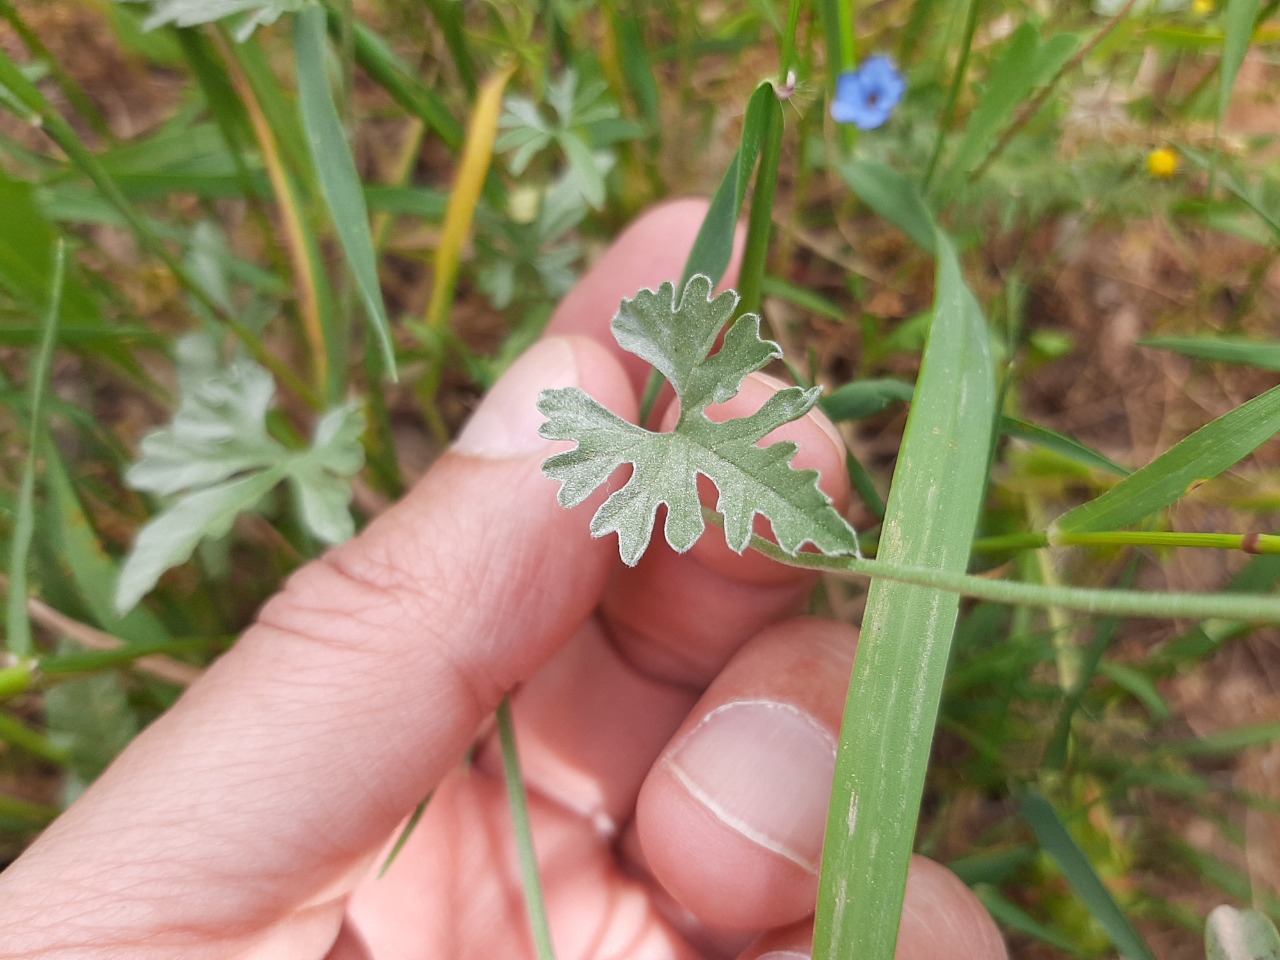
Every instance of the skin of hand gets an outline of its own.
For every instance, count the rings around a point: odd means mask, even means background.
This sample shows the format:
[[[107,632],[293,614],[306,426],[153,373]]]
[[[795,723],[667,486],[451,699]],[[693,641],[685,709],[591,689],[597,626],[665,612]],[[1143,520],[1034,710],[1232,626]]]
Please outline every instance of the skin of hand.
[[[0,877],[0,957],[57,960],[250,958],[254,960],[516,960],[533,957],[491,714],[511,689],[538,853],[558,956],[564,960],[757,960],[807,957],[834,747],[857,634],[847,625],[794,617],[813,585],[809,574],[728,550],[714,528],[683,557],[657,541],[635,570],[620,566],[615,540],[591,540],[587,523],[605,494],[566,512],[539,463],[560,445],[539,438],[536,396],[543,387],[578,385],[621,416],[634,418],[647,367],[618,349],[607,327],[620,299],[679,275],[706,204],[683,200],[652,210],[628,230],[563,301],[544,338],[513,366],[483,401],[457,441],[415,488],[353,540],[298,571],[237,643]],[[938,865],[918,857],[911,867],[898,960],[1003,960],[1006,951],[990,918],[962,882]],[[831,426],[815,413],[770,435],[800,444],[795,466],[816,468],[840,508],[848,501],[842,447]],[[376,871],[407,814],[430,792],[428,811],[385,878]],[[777,383],[757,374],[715,416],[739,416],[758,408]]]

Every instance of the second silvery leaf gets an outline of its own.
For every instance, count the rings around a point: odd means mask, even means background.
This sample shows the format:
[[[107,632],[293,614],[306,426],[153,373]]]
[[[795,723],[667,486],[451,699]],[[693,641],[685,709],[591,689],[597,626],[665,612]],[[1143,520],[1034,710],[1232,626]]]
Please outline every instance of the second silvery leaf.
[[[720,331],[732,317],[739,298],[732,290],[713,298],[710,278],[693,276],[677,306],[672,282],[623,301],[611,327],[621,347],[651,363],[671,384],[680,399],[680,417],[673,431],[658,434],[620,419],[577,387],[542,391],[538,406],[547,419],[539,433],[549,439],[576,441],[577,448],[546,459],[543,473],[561,483],[559,502],[568,508],[582,503],[624,463],[633,466],[632,476],[604,502],[591,521],[591,534],[599,538],[617,532],[621,557],[629,566],[637,563],[649,544],[659,505],[667,506],[664,536],[676,552],[688,551],[706,529],[696,483],[699,475],[707,476],[720,492],[716,509],[723,517],[727,544],[741,554],[750,543],[757,514],[769,520],[777,543],[793,556],[808,542],[827,554],[857,554],[856,533],[817,485],[818,472],[790,467],[798,447],[787,440],[763,448],[756,444],[773,430],[806,414],[816,403],[821,389],[786,388],[776,393],[753,415],[716,423],[707,416],[707,407],[735,397],[747,376],[782,355],[778,344],[760,338],[758,315],[744,314],[726,333],[719,351],[711,353]]]

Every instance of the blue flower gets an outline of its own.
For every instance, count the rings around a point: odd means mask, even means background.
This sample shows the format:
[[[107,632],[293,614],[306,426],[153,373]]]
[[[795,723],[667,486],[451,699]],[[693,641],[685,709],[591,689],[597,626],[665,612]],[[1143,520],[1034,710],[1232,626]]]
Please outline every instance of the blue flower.
[[[873,56],[864,61],[858,70],[842,73],[837,79],[835,95],[830,108],[832,118],[838,123],[851,123],[864,130],[876,129],[884,124],[901,101],[906,88],[905,80],[889,58],[884,56]]]

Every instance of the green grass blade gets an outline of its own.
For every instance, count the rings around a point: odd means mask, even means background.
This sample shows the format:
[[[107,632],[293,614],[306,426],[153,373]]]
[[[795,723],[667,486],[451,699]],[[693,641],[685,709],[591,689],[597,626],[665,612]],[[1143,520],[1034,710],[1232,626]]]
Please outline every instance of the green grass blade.
[[[1225,33],[1219,73],[1219,88],[1217,108],[1215,118],[1215,143],[1214,156],[1216,161],[1217,149],[1217,136],[1229,108],[1238,72],[1246,56],[1261,6],[1261,0],[1227,0],[1225,14]],[[1216,163],[1211,161],[1210,172],[1210,183],[1212,184]]]
[[[959,599],[933,590],[876,580],[871,587],[842,730],[825,845],[815,929],[815,960],[892,960],[922,790]],[[884,562],[928,566],[959,574],[965,569],[985,487],[990,435],[994,421],[995,381],[986,326],[981,309],[964,282],[951,244],[940,233],[935,315],[890,496],[879,553]]]
[[[1049,81],[1070,59],[1078,47],[1078,38],[1069,34],[1058,34],[1041,43],[1034,25],[1025,22],[1014,34],[990,70],[985,88],[944,175],[939,182],[939,196],[947,201],[954,198],[965,177],[981,167],[994,149],[995,138],[1038,86]]]
[[[936,233],[934,217],[915,183],[893,168],[875,161],[863,159],[842,164],[837,168],[840,175],[860,199],[879,215],[903,231],[922,249],[930,253],[935,253]]]
[[[1162,752],[1186,756],[1232,755],[1250,747],[1270,744],[1280,737],[1280,723],[1273,722],[1235,728],[1200,737],[1168,744],[1161,747]]]
[[[398,105],[427,124],[448,148],[456,152],[463,146],[464,127],[455,119],[435,92],[418,81],[412,71],[401,62],[379,36],[357,20],[353,32],[353,52],[357,63],[364,72],[387,92]],[[335,15],[332,19],[333,29],[340,29],[340,22]]]
[[[339,240],[355,279],[367,315],[382,350],[384,364],[393,381],[397,378],[394,345],[378,278],[376,261],[362,186],[341,120],[333,99],[325,68],[327,42],[325,10],[313,5],[300,11],[294,22],[294,41],[297,66],[300,110],[321,192],[329,209]],[[345,344],[328,342],[329,369],[345,366]]]
[[[739,146],[708,208],[686,261],[677,293],[677,299],[690,278],[699,274],[709,277],[714,285],[722,279],[731,259],[736,228],[751,177],[758,160],[772,108],[778,104],[773,85],[766,81],[758,85],[748,102]],[[655,370],[650,377],[641,403],[640,422],[645,423],[664,381]]]
[[[10,551],[7,613],[6,620],[9,652],[17,657],[30,656],[33,646],[30,622],[27,612],[27,562],[35,527],[35,504],[34,497],[38,458],[44,435],[43,406],[50,372],[66,274],[66,245],[59,239],[55,248],[49,298],[40,345],[32,370],[30,389],[30,438],[20,486]]]
[[[1235,464],[1274,436],[1280,428],[1280,387],[1276,387],[1207,424],[1097,498],[1073,509],[1058,519],[1054,525],[1057,530],[1075,532],[1112,530],[1132,524],[1173,503],[1187,493],[1198,482],[1215,477]]]
[[[1139,345],[1165,350],[1202,360],[1239,364],[1269,370],[1280,371],[1280,341],[1260,341],[1237,337],[1223,336],[1219,337],[1164,337],[1148,338],[1138,341]]]
[[[1030,791],[1021,801],[1020,812],[1035,833],[1042,848],[1056,863],[1071,888],[1119,951],[1130,960],[1155,960],[1154,954],[1124,913],[1093,867],[1086,855],[1072,836],[1051,803],[1036,791]]]
[[[910,403],[914,394],[914,384],[899,380],[887,378],[857,381],[845,384],[826,394],[819,400],[819,406],[830,419],[837,422],[860,419],[878,414],[894,402]]]
[[[772,85],[766,82],[759,85],[748,102],[739,147],[711,202],[687,259],[680,285],[680,291],[691,276],[700,274],[707,276],[715,283],[719,282],[728,266],[732,252],[735,232],[750,179],[759,155],[770,113],[770,101],[777,102]]]
[[[978,898],[996,921],[1006,927],[1047,944],[1069,955],[1074,956],[1079,946],[1063,934],[1043,924],[991,888],[987,887],[976,891]]]
[[[772,232],[773,202],[777,184],[784,126],[782,105],[775,95],[765,100],[761,150],[748,224],[748,228],[738,286],[740,297],[737,313],[760,313],[762,285],[766,271],[770,236]]]
[[[1003,415],[999,421],[1002,434],[1029,442],[1080,464],[1120,476],[1129,476],[1131,471],[1072,438],[1051,429],[1014,417]]]
[[[531,928],[536,948],[538,960],[554,960],[555,956],[537,862],[527,794],[520,766],[513,718],[509,697],[504,697],[497,710],[497,723],[502,752],[503,766],[515,833],[522,878]]]

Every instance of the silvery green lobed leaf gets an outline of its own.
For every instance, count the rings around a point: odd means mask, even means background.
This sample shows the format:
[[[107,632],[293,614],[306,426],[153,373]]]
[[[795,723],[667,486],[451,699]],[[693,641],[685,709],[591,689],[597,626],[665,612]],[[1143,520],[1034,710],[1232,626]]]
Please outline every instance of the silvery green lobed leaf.
[[[271,25],[284,14],[295,12],[315,0],[118,0],[127,3],[147,3],[152,8],[143,23],[143,29],[150,30],[165,26],[189,27],[243,14],[236,32],[237,40],[244,41],[259,25]]]
[[[166,506],[141,529],[121,570],[114,602],[122,613],[133,607],[166,570],[187,560],[202,539],[226,536],[238,515],[254,509],[278,483],[287,482],[305,528],[324,543],[338,543],[350,537],[355,529],[349,510],[351,479],[363,465],[364,417],[359,403],[348,403],[329,410],[317,422],[310,447],[290,450],[266,432],[266,420],[275,388],[269,372],[243,357],[222,368],[210,368],[210,357],[198,338],[185,338],[179,345],[181,401],[172,423],[142,438],[142,458],[127,471],[126,481],[135,488],[167,498]]]
[[[1254,910],[1239,910],[1222,904],[1211,911],[1207,919],[1205,934],[1207,960],[1280,960],[1280,937],[1275,926],[1266,915]]]
[[[665,538],[676,552],[687,551],[705,530],[696,481],[700,473],[716,485],[727,544],[740,554],[750,542],[757,513],[770,521],[777,544],[793,555],[808,543],[829,554],[857,554],[856,534],[817,485],[818,473],[789,466],[798,448],[789,441],[761,447],[756,444],[772,430],[807,413],[817,401],[820,389],[787,388],[776,393],[753,415],[718,423],[707,417],[707,407],[736,396],[746,376],[782,354],[777,344],[760,338],[758,316],[746,313],[729,328],[718,352],[710,354],[720,331],[732,316],[739,297],[730,290],[712,299],[712,282],[701,274],[690,279],[678,307],[672,282],[623,301],[611,327],[623,348],[653,364],[672,385],[680,400],[680,418],[671,433],[654,433],[618,418],[577,387],[542,391],[538,409],[548,418],[539,431],[549,439],[576,441],[577,448],[546,459],[543,473],[561,483],[559,502],[568,508],[582,503],[622,465],[632,465],[632,477],[606,500],[591,520],[591,533],[598,538],[617,532],[621,557],[629,566],[637,563],[649,544],[659,505],[666,504]]]

